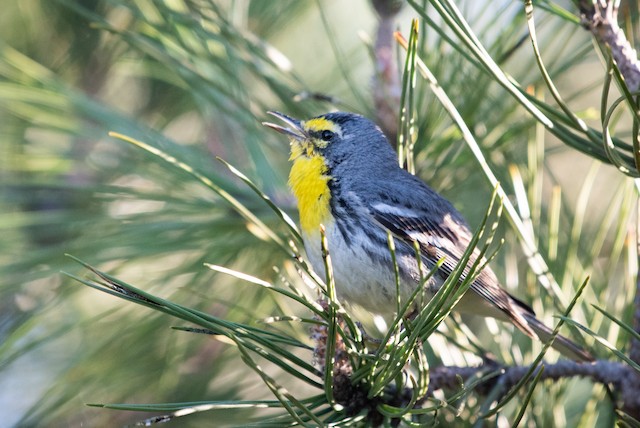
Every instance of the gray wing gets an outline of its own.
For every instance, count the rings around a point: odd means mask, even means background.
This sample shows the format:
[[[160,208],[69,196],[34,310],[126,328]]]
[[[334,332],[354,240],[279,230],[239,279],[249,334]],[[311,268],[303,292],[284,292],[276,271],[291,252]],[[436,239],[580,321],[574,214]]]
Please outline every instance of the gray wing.
[[[445,277],[451,274],[461,259],[471,239],[471,232],[459,213],[443,198],[431,190],[432,194],[422,195],[433,201],[433,210],[429,211],[415,207],[425,205],[414,203],[403,204],[396,197],[392,204],[380,201],[369,205],[370,213],[375,221],[387,229],[397,238],[413,246],[416,241],[428,265],[433,265],[444,256],[444,262],[440,269],[440,274]],[[470,290],[511,319],[522,331],[531,336],[535,335],[522,315],[534,313],[531,308],[519,300],[511,296],[500,286],[496,276],[489,267],[485,267],[471,285]],[[471,266],[478,257],[478,251],[474,250],[462,277],[466,276]]]

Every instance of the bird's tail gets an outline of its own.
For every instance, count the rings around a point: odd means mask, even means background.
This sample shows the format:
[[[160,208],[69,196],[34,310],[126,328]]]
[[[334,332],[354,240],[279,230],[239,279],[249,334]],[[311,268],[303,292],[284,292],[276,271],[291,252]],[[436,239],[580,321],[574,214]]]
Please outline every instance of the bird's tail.
[[[553,344],[551,346],[566,357],[576,361],[591,362],[595,361],[594,357],[587,351],[580,346],[569,339],[561,335],[557,335],[554,340]],[[544,324],[532,313],[525,312],[521,314],[527,322],[528,327],[534,332],[543,343],[546,343],[550,341],[552,337],[552,330]]]

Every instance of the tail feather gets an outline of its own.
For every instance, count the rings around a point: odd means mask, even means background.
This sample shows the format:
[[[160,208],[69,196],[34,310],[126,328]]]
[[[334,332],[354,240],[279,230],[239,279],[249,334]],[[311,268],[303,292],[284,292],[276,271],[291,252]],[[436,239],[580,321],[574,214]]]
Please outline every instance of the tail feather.
[[[457,311],[488,317],[492,317],[503,321],[510,322],[527,335],[540,340],[545,343],[549,342],[552,337],[552,330],[540,321],[535,315],[530,307],[518,299],[510,295],[502,289],[496,286],[490,287],[485,283],[482,287],[489,288],[490,293],[481,294],[472,289],[466,293],[456,307]],[[595,360],[589,352],[562,335],[556,335],[552,347],[568,358],[577,361],[591,362]]]
[[[561,335],[557,335],[554,340],[551,346],[566,357],[576,361],[592,362],[595,361],[594,357],[587,351],[580,346],[569,339]],[[526,320],[529,328],[534,331],[534,332],[543,343],[549,342],[552,338],[552,330],[544,324],[531,313],[524,313],[523,316]]]

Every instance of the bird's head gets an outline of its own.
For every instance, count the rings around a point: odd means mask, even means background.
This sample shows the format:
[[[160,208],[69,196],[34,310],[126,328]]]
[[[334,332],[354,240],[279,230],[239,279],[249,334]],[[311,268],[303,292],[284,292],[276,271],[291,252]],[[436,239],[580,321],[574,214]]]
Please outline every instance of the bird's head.
[[[395,155],[385,136],[376,124],[362,116],[354,113],[342,112],[329,113],[306,120],[298,120],[278,112],[268,112],[272,115],[283,121],[287,127],[267,122],[262,124],[290,137],[291,144],[291,159],[295,161],[299,157],[311,158],[317,156],[322,156],[329,169],[347,160],[356,159],[360,162],[383,155],[383,157],[395,160]]]

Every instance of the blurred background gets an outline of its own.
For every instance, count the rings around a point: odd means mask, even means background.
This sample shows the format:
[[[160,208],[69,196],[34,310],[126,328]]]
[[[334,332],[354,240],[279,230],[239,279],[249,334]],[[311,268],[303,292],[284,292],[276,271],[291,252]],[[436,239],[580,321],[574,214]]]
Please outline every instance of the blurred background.
[[[203,267],[205,261],[271,280],[285,274],[297,280],[288,256],[240,217],[223,199],[184,172],[133,146],[107,135],[112,130],[159,148],[198,171],[242,202],[278,234],[287,230],[265,203],[215,158],[219,156],[239,169],[295,219],[295,205],[286,185],[288,146],[282,137],[261,127],[269,109],[304,118],[335,109],[355,111],[377,119],[374,94],[390,81],[376,74],[375,41],[381,19],[368,1],[298,1],[134,0],[48,1],[24,0],[5,4],[0,21],[0,343],[0,426],[91,426],[131,424],[150,415],[86,407],[87,403],[144,403],[271,398],[268,389],[239,361],[237,350],[220,341],[171,329],[176,320],[82,286],[60,272],[84,276],[86,270],[64,255],[69,253],[146,291],[227,319],[253,324],[268,316],[302,312],[292,303]],[[546,132],[493,78],[473,62],[429,4],[404,5],[391,26],[406,35],[418,8],[433,19],[420,21],[419,53],[470,126],[492,169],[524,218],[567,301],[589,274],[592,279],[573,317],[624,350],[629,338],[590,305],[595,304],[629,323],[637,265],[634,222],[637,196],[632,181],[612,167],[576,151]],[[452,122],[422,79],[417,80],[415,109],[417,113],[416,173],[449,198],[475,227],[486,211],[492,188]],[[576,23],[572,2],[545,3],[536,13],[538,40],[547,69],[572,111],[595,128],[601,128],[600,101],[606,68],[589,35]],[[462,13],[496,62],[536,100],[557,110],[544,86],[532,52],[521,2],[460,2]],[[584,380],[569,380],[540,389],[526,418],[530,426],[606,426],[612,411],[603,389]],[[508,289],[531,305],[549,323],[555,322],[553,297],[541,289],[527,265],[514,229],[503,219],[499,235],[506,240],[492,265]],[[480,343],[505,363],[529,363],[541,345],[494,321],[476,321],[469,332],[451,321],[442,327],[447,336]],[[469,365],[478,361],[443,337],[434,337],[433,363]],[[178,426],[201,426],[215,416],[216,424],[239,425],[248,411],[204,413],[169,423]],[[631,135],[630,119],[618,113],[612,133],[623,139]],[[396,77],[400,82],[405,55],[391,42]],[[307,341],[305,326],[279,326]],[[623,17],[634,23],[638,11],[630,8]],[[400,107],[390,84],[389,105]],[[472,416],[475,403],[472,399],[463,411]],[[553,12],[556,5],[570,15]]]

